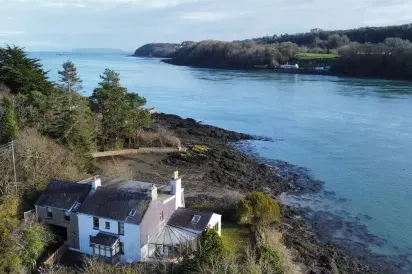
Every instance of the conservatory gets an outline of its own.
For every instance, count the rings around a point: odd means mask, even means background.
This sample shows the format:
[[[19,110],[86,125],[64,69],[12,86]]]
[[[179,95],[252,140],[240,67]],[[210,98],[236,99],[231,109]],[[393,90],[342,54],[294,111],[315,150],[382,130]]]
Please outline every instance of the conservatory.
[[[201,233],[200,231],[193,231],[168,225],[167,225],[149,240],[149,258],[158,259],[174,260],[183,257],[183,255],[193,253],[196,249],[196,245],[197,239]]]

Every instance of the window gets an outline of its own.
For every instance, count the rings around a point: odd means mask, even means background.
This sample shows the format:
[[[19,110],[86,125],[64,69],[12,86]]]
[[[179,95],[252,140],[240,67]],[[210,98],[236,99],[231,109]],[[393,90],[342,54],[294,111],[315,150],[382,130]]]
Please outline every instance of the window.
[[[76,203],[76,204],[73,209],[73,212],[76,212],[79,208],[81,204],[80,203]]]
[[[216,223],[213,227],[214,230],[218,232],[219,230],[219,223]]]
[[[124,255],[124,244],[121,242],[119,242],[119,248],[120,254]]]
[[[160,217],[160,221],[163,221],[164,219],[164,214],[163,210],[160,214],[159,219]]]
[[[104,246],[91,244],[91,246],[93,249],[93,254],[96,255],[107,257],[111,257],[116,254],[111,254],[113,253],[111,248],[110,247],[106,247]]]
[[[47,218],[52,219],[53,219],[53,215],[52,210],[50,207],[47,207]]]
[[[134,216],[136,212],[136,210],[131,210],[129,214],[129,216]]]
[[[98,217],[93,217],[93,229],[99,229],[99,221]]]
[[[202,216],[196,215],[194,215],[191,221],[193,223],[197,224],[199,221],[201,217]]]
[[[118,225],[119,235],[124,235],[124,223],[122,222],[118,222]]]
[[[110,229],[110,222],[105,222],[105,229]]]

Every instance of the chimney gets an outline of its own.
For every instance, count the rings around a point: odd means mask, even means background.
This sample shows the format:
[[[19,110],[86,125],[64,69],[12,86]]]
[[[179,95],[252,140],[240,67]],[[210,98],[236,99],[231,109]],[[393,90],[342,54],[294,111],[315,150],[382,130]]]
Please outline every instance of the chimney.
[[[96,177],[98,176],[93,176],[92,183],[92,190],[96,190],[97,188],[101,186],[101,179],[99,178]]]
[[[156,188],[155,184],[153,184],[151,189],[149,193],[149,195],[152,199],[153,201],[156,200],[157,200],[158,195],[157,190],[157,186]]]
[[[175,195],[175,209],[176,209],[180,207],[184,207],[183,198],[183,194],[181,182],[181,178],[179,176],[178,171],[175,171],[173,175],[173,179],[171,180],[172,192],[171,194]]]

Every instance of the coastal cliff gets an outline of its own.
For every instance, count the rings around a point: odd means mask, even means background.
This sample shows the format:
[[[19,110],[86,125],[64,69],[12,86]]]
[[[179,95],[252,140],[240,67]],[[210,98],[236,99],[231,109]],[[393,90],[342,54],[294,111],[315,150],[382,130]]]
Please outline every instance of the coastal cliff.
[[[151,57],[166,58],[170,58],[174,57],[175,53],[183,47],[185,47],[191,44],[192,42],[187,41],[179,44],[173,43],[151,43],[144,45],[136,50],[134,53],[134,56],[139,57]]]

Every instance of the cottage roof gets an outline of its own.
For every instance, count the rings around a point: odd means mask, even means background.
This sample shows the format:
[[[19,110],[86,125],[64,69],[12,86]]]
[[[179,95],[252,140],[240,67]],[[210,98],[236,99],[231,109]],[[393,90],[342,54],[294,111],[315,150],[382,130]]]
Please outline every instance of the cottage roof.
[[[92,244],[103,245],[101,246],[111,247],[119,240],[119,236],[107,234],[100,232],[95,236],[90,236],[90,243]]]
[[[51,180],[46,189],[38,199],[34,205],[41,206],[45,206],[58,208],[66,210],[69,210],[78,203],[82,203],[87,196],[91,189],[91,184],[80,184],[72,182],[67,181],[55,180]]]
[[[201,231],[205,230],[213,215],[213,212],[207,212],[195,209],[183,208],[178,208],[172,215],[168,222],[168,225],[172,226]]]
[[[113,189],[99,187],[90,195],[80,207],[78,211],[80,213],[119,221],[128,223],[139,224],[151,199],[146,193],[127,191],[129,190]]]

